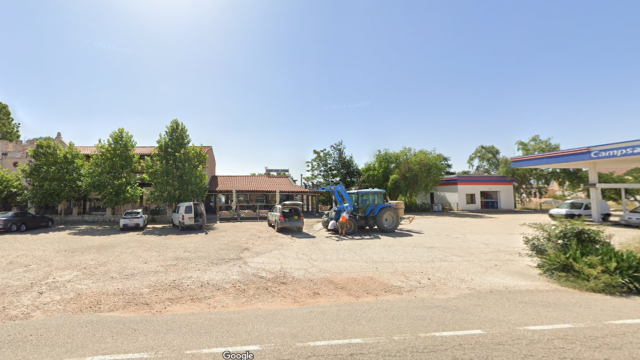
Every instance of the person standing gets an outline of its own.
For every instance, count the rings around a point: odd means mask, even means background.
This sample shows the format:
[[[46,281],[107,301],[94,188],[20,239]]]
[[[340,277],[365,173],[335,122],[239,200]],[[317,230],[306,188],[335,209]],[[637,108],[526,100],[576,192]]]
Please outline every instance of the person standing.
[[[346,232],[347,224],[349,220],[349,212],[350,211],[346,210],[341,214],[338,225],[339,227],[339,235],[344,236],[346,236]]]

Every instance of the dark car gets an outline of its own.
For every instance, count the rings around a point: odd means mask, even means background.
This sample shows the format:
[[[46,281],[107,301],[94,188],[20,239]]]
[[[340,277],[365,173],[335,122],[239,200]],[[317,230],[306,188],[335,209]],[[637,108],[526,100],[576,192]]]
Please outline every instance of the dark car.
[[[269,227],[273,226],[277,232],[284,228],[292,228],[299,232],[303,231],[304,223],[304,217],[302,213],[303,202],[288,201],[275,206],[269,213],[267,216],[267,222]]]
[[[30,228],[45,227],[51,228],[54,223],[54,219],[41,215],[35,215],[25,211],[17,211],[13,212],[0,212],[0,230],[12,232],[18,231],[23,232]]]

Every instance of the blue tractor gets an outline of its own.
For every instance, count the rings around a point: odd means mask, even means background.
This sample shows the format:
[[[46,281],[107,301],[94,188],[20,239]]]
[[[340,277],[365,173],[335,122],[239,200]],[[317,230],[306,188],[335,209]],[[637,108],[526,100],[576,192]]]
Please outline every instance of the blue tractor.
[[[372,229],[376,227],[381,231],[387,233],[394,232],[400,224],[400,218],[398,213],[392,205],[384,201],[384,197],[385,191],[380,189],[359,189],[347,191],[342,184],[332,185],[325,187],[318,188],[317,190],[331,192],[333,199],[333,207],[330,211],[326,211],[322,219],[322,225],[326,230],[331,220],[338,221],[342,213],[346,210],[350,211],[350,215],[346,230],[346,234],[353,234],[360,228],[364,228],[368,227]]]

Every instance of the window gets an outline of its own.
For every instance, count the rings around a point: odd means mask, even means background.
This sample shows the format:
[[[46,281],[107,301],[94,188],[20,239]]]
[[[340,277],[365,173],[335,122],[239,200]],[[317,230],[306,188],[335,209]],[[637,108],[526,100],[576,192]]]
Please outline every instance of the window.
[[[184,213],[187,214],[192,214],[193,212],[193,207],[190,205],[189,205],[185,206],[185,208]]]
[[[466,194],[466,204],[476,204],[476,194]]]
[[[584,210],[591,210],[591,206],[590,203],[586,203],[584,207]]]

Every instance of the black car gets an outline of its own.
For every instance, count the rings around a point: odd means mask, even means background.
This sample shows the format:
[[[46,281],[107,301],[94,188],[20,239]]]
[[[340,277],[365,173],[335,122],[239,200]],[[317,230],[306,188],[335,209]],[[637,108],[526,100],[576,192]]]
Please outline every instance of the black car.
[[[46,227],[51,228],[54,223],[54,219],[41,215],[35,215],[25,211],[17,211],[13,212],[0,212],[0,230],[12,232],[18,231],[23,232],[29,228]]]

